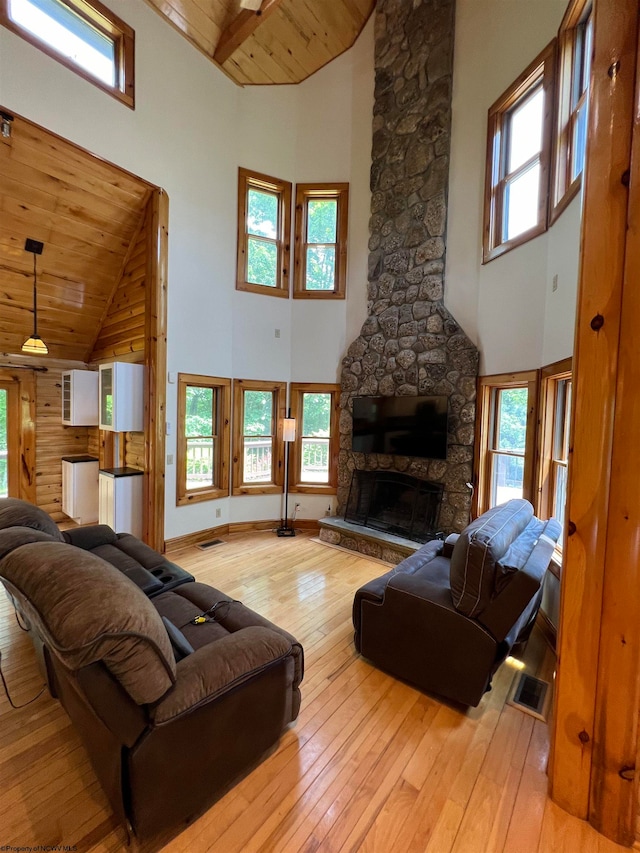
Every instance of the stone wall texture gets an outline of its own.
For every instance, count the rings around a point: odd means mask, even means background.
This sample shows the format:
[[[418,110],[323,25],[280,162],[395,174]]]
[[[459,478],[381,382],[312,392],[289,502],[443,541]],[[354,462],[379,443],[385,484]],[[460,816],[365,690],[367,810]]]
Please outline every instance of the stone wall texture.
[[[372,202],[370,226],[368,285],[368,316],[357,339],[352,343],[342,363],[338,511],[343,514],[354,468],[397,470],[445,485],[439,525],[445,532],[459,531],[468,523],[471,494],[466,484],[472,477],[478,351],[444,306],[444,281],[451,114],[454,15],[454,0],[378,0],[375,24],[375,86],[371,178]],[[352,417],[351,412],[353,396],[443,395],[449,397],[449,431],[446,461],[351,452]]]

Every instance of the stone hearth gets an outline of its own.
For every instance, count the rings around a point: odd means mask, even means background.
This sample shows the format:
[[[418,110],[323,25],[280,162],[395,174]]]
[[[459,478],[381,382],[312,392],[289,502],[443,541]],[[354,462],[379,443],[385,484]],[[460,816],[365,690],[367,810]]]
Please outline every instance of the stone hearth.
[[[446,533],[461,530],[469,521],[470,491],[466,485],[472,477],[478,351],[444,305],[444,282],[451,112],[454,0],[378,0],[375,25],[375,93],[371,177],[372,201],[369,250],[368,316],[357,339],[351,344],[342,363],[338,513],[344,513],[353,470],[395,470],[444,485],[439,525]],[[449,423],[446,461],[352,452],[352,400],[353,396],[447,395],[449,402]]]
[[[416,542],[349,522],[337,517],[327,517],[319,520],[320,533],[319,537],[322,542],[356,552],[366,557],[378,559],[391,564],[396,565],[419,549],[421,544]]]

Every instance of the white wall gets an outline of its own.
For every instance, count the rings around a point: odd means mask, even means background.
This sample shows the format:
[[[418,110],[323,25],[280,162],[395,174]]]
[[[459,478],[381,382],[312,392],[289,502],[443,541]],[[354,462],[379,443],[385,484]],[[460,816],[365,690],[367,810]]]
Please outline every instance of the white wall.
[[[290,381],[334,381],[347,339],[347,321],[359,326],[364,318],[369,202],[368,179],[373,91],[373,27],[371,21],[354,47],[300,86],[238,88],[143,2],[109,0],[110,8],[136,30],[136,110],[132,111],[0,26],[0,104],[166,190],[170,199],[168,330],[168,370],[230,377]],[[351,185],[348,301],[321,305],[236,292],[235,285],[237,170],[240,165],[293,181],[349,181]],[[233,521],[275,518],[280,516],[279,496],[233,498],[175,508],[175,466],[166,468],[166,538]],[[317,517],[325,512],[328,499],[304,495],[300,500],[302,517]],[[167,420],[176,425],[176,384],[167,385]],[[167,437],[167,453],[175,455],[175,433]]]
[[[457,0],[454,66],[453,111],[445,302],[470,337],[478,344],[481,354],[481,374],[491,374],[536,368],[572,354],[576,290],[577,286],[580,201],[576,199],[548,232],[483,266],[481,262],[483,202],[488,108],[556,35],[568,0]],[[553,275],[558,274],[558,290],[552,293]]]

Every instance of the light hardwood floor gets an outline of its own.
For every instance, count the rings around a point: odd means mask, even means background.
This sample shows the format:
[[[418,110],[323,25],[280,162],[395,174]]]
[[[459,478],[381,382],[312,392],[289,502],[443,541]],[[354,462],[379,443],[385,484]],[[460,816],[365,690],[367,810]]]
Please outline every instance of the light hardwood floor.
[[[174,853],[331,853],[339,851],[397,853],[612,853],[625,850],[599,836],[590,826],[561,812],[546,796],[547,726],[504,703],[516,669],[505,663],[478,708],[467,711],[444,704],[380,672],[356,655],[352,643],[351,604],[356,587],[385,570],[381,564],[316,543],[307,535],[285,540],[267,532],[229,536],[223,544],[204,552],[191,547],[169,555],[202,581],[211,583],[291,631],[305,647],[306,664],[301,714],[296,724],[285,733],[276,751],[200,818],[164,847]],[[124,833],[117,827],[76,734],[58,703],[45,695],[17,712],[0,696],[0,845],[75,845],[79,853],[124,850]],[[16,702],[24,702],[37,692],[41,683],[28,637],[18,628],[12,610],[3,597],[0,606],[0,645],[3,668]],[[526,652],[527,668],[545,678],[553,676],[553,656],[536,630]]]

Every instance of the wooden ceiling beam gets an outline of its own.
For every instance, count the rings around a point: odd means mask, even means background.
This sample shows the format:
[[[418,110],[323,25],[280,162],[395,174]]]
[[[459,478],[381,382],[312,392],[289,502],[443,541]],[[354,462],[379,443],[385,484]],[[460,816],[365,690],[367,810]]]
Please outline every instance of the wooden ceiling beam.
[[[214,61],[222,66],[230,57],[281,4],[283,0],[263,0],[261,7],[255,12],[248,9],[243,9],[223,32],[214,53]]]

